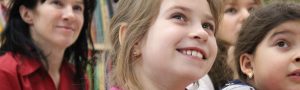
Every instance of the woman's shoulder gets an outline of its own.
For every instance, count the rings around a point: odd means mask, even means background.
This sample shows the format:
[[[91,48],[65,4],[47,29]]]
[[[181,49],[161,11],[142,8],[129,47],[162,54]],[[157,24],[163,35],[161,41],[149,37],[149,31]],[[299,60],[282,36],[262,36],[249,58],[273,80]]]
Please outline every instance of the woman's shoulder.
[[[17,62],[11,53],[6,53],[0,56],[0,78],[3,79],[8,79],[10,77],[16,77],[17,73],[18,73],[17,68],[18,64]]]
[[[19,55],[21,54],[14,54],[11,52],[6,52],[0,56],[0,71],[3,75],[3,73],[11,74],[15,74],[19,73],[23,74],[27,74],[31,73],[36,70],[41,66],[41,63],[39,61],[28,58],[25,56]]]
[[[17,70],[15,68],[17,67],[18,63],[17,64],[16,58],[14,58],[13,54],[9,52],[8,52],[4,53],[4,54],[0,56],[0,69],[2,72],[3,69],[7,70],[5,69],[12,69]]]
[[[239,80],[234,80],[229,82],[220,90],[255,90],[255,88],[251,86],[246,83],[243,82]]]

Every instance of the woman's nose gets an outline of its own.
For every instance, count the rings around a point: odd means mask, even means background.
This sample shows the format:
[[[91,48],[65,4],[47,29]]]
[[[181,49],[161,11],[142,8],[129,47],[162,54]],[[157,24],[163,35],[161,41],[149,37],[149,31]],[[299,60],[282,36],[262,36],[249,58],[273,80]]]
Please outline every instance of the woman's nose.
[[[66,6],[64,10],[63,11],[63,19],[68,21],[73,19],[75,16],[75,14],[73,10],[72,6]]]

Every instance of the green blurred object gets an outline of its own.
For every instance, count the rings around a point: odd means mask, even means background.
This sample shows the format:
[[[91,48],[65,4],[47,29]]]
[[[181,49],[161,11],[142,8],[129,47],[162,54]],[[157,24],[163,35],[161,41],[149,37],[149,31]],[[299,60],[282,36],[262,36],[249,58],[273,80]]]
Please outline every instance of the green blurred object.
[[[263,0],[265,4],[268,4],[272,2],[283,2],[281,1],[286,2],[295,2],[300,3],[300,0]]]

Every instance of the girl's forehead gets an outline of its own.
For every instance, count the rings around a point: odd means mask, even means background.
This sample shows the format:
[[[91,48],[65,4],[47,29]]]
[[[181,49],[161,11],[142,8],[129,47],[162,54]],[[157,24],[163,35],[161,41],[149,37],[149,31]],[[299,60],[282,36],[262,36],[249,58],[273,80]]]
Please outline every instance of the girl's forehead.
[[[300,20],[290,20],[285,22],[284,22],[280,24],[276,27],[275,26],[272,30],[272,32],[281,32],[286,31],[296,33],[298,33],[296,32],[300,33],[300,29],[299,31],[300,25]]]
[[[272,29],[267,33],[267,37],[271,38],[278,35],[283,35],[292,37],[299,36],[300,36],[300,30],[297,28],[300,28],[299,25],[300,27],[300,22],[299,20],[297,21],[287,21],[280,24]]]

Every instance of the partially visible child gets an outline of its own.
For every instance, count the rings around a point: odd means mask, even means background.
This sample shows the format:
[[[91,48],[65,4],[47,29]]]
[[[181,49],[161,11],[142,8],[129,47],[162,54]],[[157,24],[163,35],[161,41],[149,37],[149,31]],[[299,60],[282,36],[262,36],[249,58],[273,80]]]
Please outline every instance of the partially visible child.
[[[233,87],[236,88],[246,86],[249,84],[259,90],[299,90],[300,86],[300,49],[300,5],[295,3],[275,3],[277,4],[272,4],[256,11],[251,15],[245,23],[239,35],[234,52],[238,68],[238,74],[242,81],[238,83],[233,83],[222,90],[234,90]],[[250,89],[243,89],[245,90],[251,90]]]
[[[224,4],[224,8],[223,10],[224,14],[222,20],[221,19],[220,29],[216,32],[216,36],[219,48],[217,57],[215,62],[209,74],[210,77],[216,90],[218,90],[225,85],[228,81],[233,80],[238,78],[236,72],[234,63],[232,59],[233,55],[233,48],[239,32],[244,22],[248,17],[253,10],[262,5],[262,1],[260,0],[223,0]]]
[[[117,11],[112,20],[110,36],[112,40],[113,50],[112,49],[113,70],[111,73],[111,81],[110,79],[111,90],[183,90],[191,83],[195,82],[206,74],[210,69],[215,59],[217,52],[217,46],[215,38],[215,33],[218,29],[219,15],[220,10],[218,10],[218,0],[119,0]]]
[[[229,47],[230,46],[234,45],[237,38],[238,32],[240,31],[241,27],[250,14],[255,8],[259,7],[262,3],[262,1],[260,0],[223,0],[224,4],[224,17],[223,15],[222,21],[220,25],[220,30],[217,32],[216,33],[217,38],[221,40],[226,43]]]

